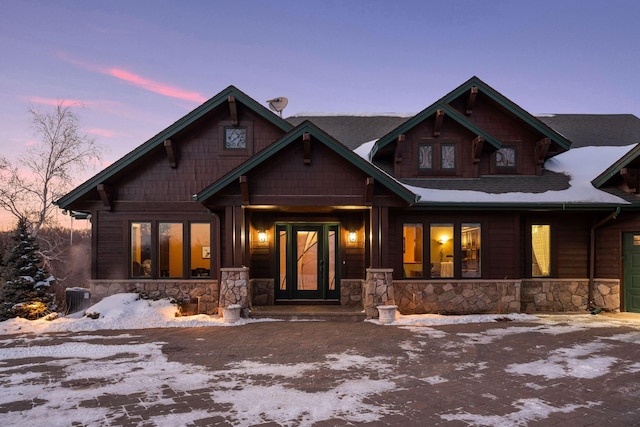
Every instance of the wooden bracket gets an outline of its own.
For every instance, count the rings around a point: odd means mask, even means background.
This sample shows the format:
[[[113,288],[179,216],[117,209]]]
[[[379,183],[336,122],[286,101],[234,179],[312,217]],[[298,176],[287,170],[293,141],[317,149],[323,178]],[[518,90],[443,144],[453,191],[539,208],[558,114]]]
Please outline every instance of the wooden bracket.
[[[443,121],[445,115],[445,111],[443,109],[439,109],[436,111],[434,124],[433,135],[434,137],[438,137],[440,134]]]
[[[231,122],[233,127],[238,126],[239,123],[238,118],[237,108],[235,96],[231,95],[229,97],[228,95],[228,101],[230,110]]]
[[[465,110],[466,115],[471,115],[473,110],[473,107],[478,93],[478,89],[476,86],[472,86],[470,90],[469,95],[467,99],[466,106],[466,112]]]
[[[624,189],[625,192],[636,194],[638,193],[638,173],[637,169],[627,168],[620,169],[620,174],[623,179],[625,186],[626,184],[626,189]]]
[[[472,140],[472,155],[473,163],[476,164],[480,162],[480,160],[485,140],[483,136],[478,136]]]
[[[303,133],[303,146],[304,164],[306,165],[311,164],[311,141],[310,134],[308,133]]]
[[[375,181],[373,177],[368,177],[366,178],[365,191],[365,205],[370,206],[373,204],[374,186]]]
[[[542,138],[536,142],[535,147],[536,171],[537,175],[540,175],[542,172],[542,166],[546,158],[551,142],[550,138]]]
[[[175,153],[173,145],[171,140],[166,140],[164,141],[164,145],[166,152],[168,161],[171,168],[176,168],[177,166]]]
[[[240,190],[241,190],[242,203],[244,205],[249,205],[250,201],[249,200],[249,196],[248,177],[245,175],[243,175],[239,177]]]
[[[405,134],[400,134],[402,135],[398,135],[396,143],[395,156],[395,163],[401,163],[402,159],[402,144],[405,140]]]
[[[111,204],[111,191],[110,187],[104,184],[98,184],[96,188],[104,207],[108,208],[110,211],[112,207]]]

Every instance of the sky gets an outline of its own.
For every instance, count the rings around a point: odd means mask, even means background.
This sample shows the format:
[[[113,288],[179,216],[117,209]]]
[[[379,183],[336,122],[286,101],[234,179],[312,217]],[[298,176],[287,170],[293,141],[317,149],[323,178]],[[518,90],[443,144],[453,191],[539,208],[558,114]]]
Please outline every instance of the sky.
[[[467,425],[513,426],[542,421],[555,413],[574,413],[577,417],[587,408],[600,406],[603,402],[584,399],[574,405],[545,400],[545,388],[557,386],[556,381],[580,382],[633,375],[640,371],[640,364],[631,356],[622,360],[606,353],[616,347],[640,344],[638,319],[572,314],[541,315],[514,314],[447,316],[430,314],[405,316],[398,314],[393,323],[379,326],[409,329],[417,338],[397,343],[404,352],[395,357],[359,353],[355,350],[325,354],[314,362],[286,363],[269,353],[257,360],[229,359],[222,369],[208,369],[197,363],[182,363],[167,357],[167,342],[142,342],[139,329],[164,327],[235,327],[253,321],[241,318],[236,324],[225,323],[214,315],[175,317],[176,307],[167,300],[140,300],[136,294],[115,294],[88,308],[86,312],[100,314],[95,319],[82,316],[82,312],[53,320],[11,319],[0,323],[0,382],[3,388],[0,404],[8,407],[21,404],[21,410],[2,414],[5,425],[20,425],[27,418],[35,425],[69,425],[70,421],[90,425],[99,425],[122,414],[123,407],[94,406],[82,402],[100,402],[107,396],[138,396],[126,407],[133,409],[137,399],[145,408],[152,424],[160,426],[184,425],[215,416],[235,421],[236,425],[255,425],[269,422],[279,425],[314,425],[340,419],[350,423],[375,422],[398,409],[384,399],[385,394],[406,388],[407,381],[425,381],[437,394],[439,385],[460,379],[461,372],[469,372],[476,380],[486,373],[486,361],[469,362],[463,354],[496,342],[508,347],[519,334],[545,334],[554,343],[565,342],[561,335],[592,329],[593,342],[546,348],[505,365],[501,378],[518,377],[523,386],[520,390],[511,390],[500,406],[500,413],[492,414],[490,404],[482,411],[467,412],[463,404],[455,410],[440,408],[439,414],[443,421],[460,421]],[[411,379],[395,368],[432,357],[437,348],[446,348],[452,366],[428,377],[421,368]],[[514,321],[510,325],[481,332],[446,331],[433,326],[490,322],[506,319]],[[205,398],[217,403],[205,410],[173,413],[177,401],[185,396]],[[326,389],[320,387],[314,391],[301,389],[296,379],[335,376],[336,380]],[[599,328],[611,328],[616,326],[631,328],[603,338],[598,335]],[[451,334],[464,336],[468,345],[451,347]],[[121,332],[107,335],[92,332],[102,330],[115,330]],[[279,405],[260,405],[265,396]],[[484,397],[493,400],[499,397],[490,394]],[[53,371],[60,375],[42,375]],[[37,403],[24,406],[25,401]]]
[[[640,28],[637,24],[640,2],[629,0],[539,0],[433,1],[429,0],[273,1],[260,0],[208,1],[59,1],[0,0],[0,130],[2,154],[13,160],[36,141],[27,112],[30,106],[45,112],[61,100],[73,106],[85,133],[108,149],[102,164],[77,179],[80,183],[147,140],[231,84],[266,106],[266,100],[281,96],[290,99],[283,116],[307,113],[417,113],[474,75],[531,113],[630,113],[640,116]]]

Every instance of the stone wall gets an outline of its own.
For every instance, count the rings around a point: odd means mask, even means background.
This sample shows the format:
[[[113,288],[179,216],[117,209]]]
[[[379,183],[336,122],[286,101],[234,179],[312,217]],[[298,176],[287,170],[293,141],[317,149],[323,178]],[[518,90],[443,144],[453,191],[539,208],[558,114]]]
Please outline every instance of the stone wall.
[[[363,288],[363,307],[367,318],[378,318],[378,311],[376,307],[379,305],[395,305],[394,286],[392,275],[394,269],[386,269],[378,268],[376,269],[367,269],[365,282]]]
[[[244,309],[249,308],[249,269],[246,267],[240,267],[238,268],[221,268],[219,307],[226,307],[238,304]]]
[[[252,306],[257,306],[274,305],[274,279],[262,278],[256,278],[250,280],[251,302]]]
[[[522,281],[521,311],[527,313],[550,312],[574,312],[588,310],[588,289],[589,283],[588,279],[556,279],[546,278],[544,279],[528,279]],[[618,279],[595,279],[594,284],[593,302],[595,306],[610,311],[620,311],[620,284]]]
[[[340,305],[345,306],[355,307],[362,306],[363,302],[363,281],[359,279],[343,279],[340,283]]]
[[[105,297],[119,293],[140,293],[153,299],[160,298],[171,298],[179,302],[189,301],[190,309],[196,314],[216,314],[218,310],[219,290],[217,280],[112,280],[92,280],[90,284],[91,296],[91,303],[95,304]]]
[[[429,280],[401,280],[394,282],[394,289],[395,299],[399,312],[403,314],[422,314],[426,313],[449,314],[509,313],[520,311],[520,280],[469,280],[461,281]]]

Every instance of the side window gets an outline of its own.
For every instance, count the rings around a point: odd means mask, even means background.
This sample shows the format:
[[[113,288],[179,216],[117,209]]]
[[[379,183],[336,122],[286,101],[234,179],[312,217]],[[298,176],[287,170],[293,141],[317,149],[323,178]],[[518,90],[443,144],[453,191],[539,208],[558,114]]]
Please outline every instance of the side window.
[[[454,175],[457,171],[457,149],[455,143],[444,140],[429,139],[428,142],[422,142],[417,144],[417,171],[419,175]]]
[[[503,147],[496,151],[495,156],[495,164],[497,168],[516,168],[516,151],[515,147]]]
[[[190,275],[193,277],[211,277],[211,243],[210,239],[211,227],[209,223],[190,223]]]
[[[131,261],[130,268],[130,273],[131,277],[151,277],[152,268],[151,237],[151,222],[132,222],[130,225],[130,233],[131,237],[130,244],[130,257]]]
[[[532,277],[546,277],[550,276],[551,258],[551,226],[547,224],[533,224],[531,227],[531,273]]]
[[[433,144],[420,144],[418,148],[418,168],[422,170],[428,170],[433,169]]]
[[[423,277],[423,228],[422,224],[403,224],[403,277],[408,277],[417,278]]]
[[[453,170],[456,166],[455,145],[451,144],[441,144],[441,160],[440,164],[442,169]]]
[[[461,226],[461,246],[462,268],[462,278],[481,278],[481,225],[478,223],[463,223]]]

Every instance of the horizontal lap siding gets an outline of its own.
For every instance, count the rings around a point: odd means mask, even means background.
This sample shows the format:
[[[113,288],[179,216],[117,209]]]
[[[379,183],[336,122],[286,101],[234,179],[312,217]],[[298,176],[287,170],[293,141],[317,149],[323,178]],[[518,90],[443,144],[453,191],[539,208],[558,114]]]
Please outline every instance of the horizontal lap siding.
[[[622,212],[616,220],[611,221],[599,229],[596,234],[596,269],[595,273],[597,278],[611,278],[624,279],[621,277],[622,267],[622,234],[629,232],[636,232],[640,233],[640,220],[634,218],[636,213],[626,212]]]
[[[555,241],[557,249],[557,277],[562,278],[581,278],[588,277],[589,255],[589,246],[590,226],[589,215],[572,214],[570,215],[563,215],[555,221],[552,231],[558,235]]]
[[[501,214],[497,213],[486,218],[483,223],[483,239],[481,248],[482,266],[482,277],[489,279],[509,279],[521,277],[521,262],[523,257],[520,237],[519,218],[518,214]]]

